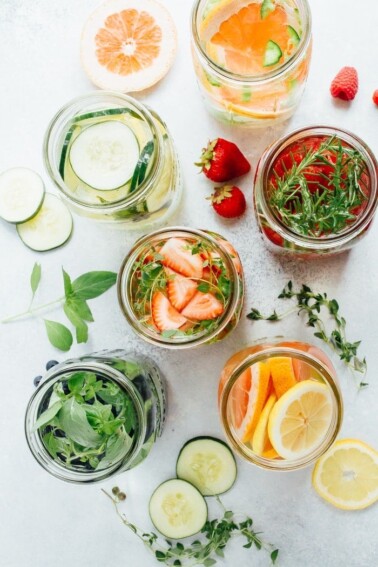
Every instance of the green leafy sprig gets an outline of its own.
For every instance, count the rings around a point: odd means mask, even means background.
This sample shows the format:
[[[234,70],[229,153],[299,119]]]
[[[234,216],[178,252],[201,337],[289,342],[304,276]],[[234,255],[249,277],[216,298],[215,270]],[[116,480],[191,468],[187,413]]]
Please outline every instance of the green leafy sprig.
[[[357,219],[353,211],[368,199],[364,191],[368,191],[364,178],[366,171],[366,164],[360,152],[352,148],[346,147],[337,137],[333,136],[324,141],[317,149],[310,150],[303,147],[304,156],[298,164],[295,160],[295,156],[291,153],[292,168],[284,168],[285,174],[281,178],[275,171],[275,177],[269,188],[271,206],[283,223],[298,234],[314,237],[319,237],[331,234],[337,234],[347,227],[350,223]],[[314,166],[319,168],[318,174],[324,183],[311,182],[306,177],[306,169]],[[320,169],[325,166],[331,167],[331,175],[325,175]],[[330,160],[330,156],[334,156],[335,161]],[[315,191],[312,187],[316,183]]]
[[[358,378],[360,388],[368,385],[364,380],[367,370],[366,358],[360,359],[357,354],[361,341],[352,343],[347,340],[345,331],[346,325],[346,319],[340,315],[338,302],[334,299],[329,299],[326,293],[315,293],[305,284],[297,291],[293,289],[293,285],[290,280],[278,297],[280,299],[292,299],[296,301],[296,306],[285,313],[277,315],[276,310],[268,316],[262,315],[259,310],[252,308],[247,318],[255,321],[259,320],[276,321],[281,320],[286,316],[296,311],[298,315],[303,314],[307,317],[307,326],[315,328],[314,336],[320,339],[328,345],[338,354],[340,359],[344,362],[356,377],[356,373],[363,375],[362,379]],[[331,332],[327,331],[325,324],[321,317],[322,309],[326,311],[331,320],[333,321],[334,327]]]
[[[50,307],[63,304],[64,313],[75,329],[77,343],[85,343],[88,339],[88,323],[95,321],[87,302],[101,295],[113,286],[116,282],[117,274],[109,271],[93,271],[85,273],[72,281],[67,272],[62,268],[64,288],[64,296],[42,305],[33,308],[35,296],[41,282],[42,270],[40,264],[35,263],[31,274],[30,281],[32,296],[29,308],[23,312],[3,319],[0,323],[6,323],[31,316]],[[68,351],[73,343],[73,336],[69,328],[62,324],[48,319],[44,319],[45,327],[49,341],[55,347],[63,351]]]
[[[112,500],[117,514],[125,526],[139,538],[150,552],[152,552],[158,562],[168,566],[174,566],[191,567],[197,565],[208,567],[216,564],[217,560],[225,557],[225,550],[231,539],[237,536],[243,537],[245,542],[243,547],[250,550],[253,546],[260,550],[264,548],[269,552],[272,563],[276,562],[279,551],[270,544],[265,543],[260,537],[260,532],[256,532],[252,529],[253,521],[250,517],[245,517],[242,521],[238,521],[234,512],[226,510],[218,496],[216,498],[224,514],[219,518],[212,520],[208,520],[201,531],[202,537],[186,544],[179,541],[174,543],[159,536],[153,532],[145,532],[135,525],[129,522],[125,515],[119,510],[119,503],[126,499],[126,494],[120,491],[118,487],[114,487],[111,495],[102,489],[105,494]]]

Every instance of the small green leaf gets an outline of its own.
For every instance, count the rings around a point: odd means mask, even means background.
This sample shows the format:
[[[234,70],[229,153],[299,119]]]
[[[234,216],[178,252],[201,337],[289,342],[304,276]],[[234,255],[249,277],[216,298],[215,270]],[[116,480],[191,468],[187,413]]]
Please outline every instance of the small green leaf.
[[[68,298],[73,292],[72,284],[71,279],[67,272],[62,268],[64,284],[64,289],[66,298]]]
[[[211,558],[206,558],[203,563],[204,567],[211,567],[211,566],[216,564],[216,560]]]
[[[271,560],[274,565],[276,561],[279,553],[279,549],[275,549],[271,554]]]
[[[102,438],[90,425],[87,419],[86,412],[78,402],[73,397],[64,402],[58,416],[63,430],[68,438],[83,447],[96,447],[101,443]]]
[[[93,272],[88,272],[80,276],[73,281],[72,285],[75,296],[81,299],[87,300],[95,298],[101,295],[109,289],[116,283],[117,275],[115,272],[105,271],[91,271]]]
[[[94,320],[92,313],[86,301],[77,297],[70,297],[66,300],[66,304],[77,313],[77,315],[87,322],[93,322]]]
[[[88,326],[86,322],[80,317],[74,309],[65,303],[63,308],[65,313],[67,317],[74,326],[76,330],[76,339],[78,343],[86,343],[88,339]]]
[[[39,285],[41,278],[41,266],[40,264],[36,262],[33,267],[32,274],[31,272],[30,282],[31,288],[33,295],[34,296],[39,286]]]
[[[63,402],[61,401],[57,401],[50,407],[39,416],[37,420],[32,429],[32,432],[34,432],[51,421],[57,414],[61,408],[63,404]]]
[[[197,286],[197,290],[203,293],[207,293],[210,289],[210,285],[208,283],[202,282]]]
[[[48,338],[51,344],[58,349],[62,351],[67,352],[71,348],[73,341],[72,333],[67,327],[60,323],[49,320],[44,319],[45,326]]]

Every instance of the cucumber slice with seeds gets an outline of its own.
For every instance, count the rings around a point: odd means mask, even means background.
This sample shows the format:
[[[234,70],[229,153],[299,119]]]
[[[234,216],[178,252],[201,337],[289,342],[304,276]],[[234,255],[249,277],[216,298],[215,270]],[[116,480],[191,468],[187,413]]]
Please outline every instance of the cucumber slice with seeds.
[[[183,480],[177,479],[171,479],[161,484],[154,492],[151,497],[149,505],[149,512],[151,520],[158,531],[166,537],[172,539],[180,539],[191,536],[201,531],[207,520],[207,505],[201,493],[191,484]]]
[[[295,47],[299,44],[300,40],[300,37],[296,30],[291,26],[289,24],[288,28],[288,32],[290,39],[292,43]]]
[[[272,66],[278,63],[281,58],[283,54],[281,49],[278,44],[271,40],[270,39],[267,43],[264,58],[263,66],[266,67]]]
[[[110,120],[89,126],[82,131],[74,140],[69,151],[69,159],[73,170],[79,179],[91,187],[98,190],[114,190],[124,185],[131,179],[139,158],[139,145],[134,133],[126,124],[116,120]]]
[[[48,193],[45,196],[41,209],[32,219],[24,223],[17,224],[17,230],[20,237],[26,246],[36,251],[47,251],[58,247],[65,243],[71,235],[73,224],[72,217],[69,211],[62,201],[55,195]]]
[[[30,169],[21,167],[16,167],[5,171],[0,174],[0,217],[11,223],[21,223],[26,221],[35,216],[41,207],[44,197],[45,191],[44,184],[41,178],[37,173]]]
[[[236,479],[237,473],[237,468],[235,458],[229,447],[221,440],[211,437],[197,437],[189,441],[184,445],[179,454],[176,466],[176,473],[178,477],[191,483],[205,496],[217,495],[228,491],[233,485]]]

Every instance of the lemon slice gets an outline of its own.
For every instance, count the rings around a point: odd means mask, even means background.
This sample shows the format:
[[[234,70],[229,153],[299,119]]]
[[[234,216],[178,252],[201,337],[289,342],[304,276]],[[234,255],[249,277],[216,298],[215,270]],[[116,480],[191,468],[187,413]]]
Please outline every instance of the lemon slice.
[[[266,446],[268,441],[268,423],[269,417],[273,407],[277,400],[276,394],[272,393],[269,397],[262,411],[254,433],[252,441],[252,447],[255,453],[259,455],[263,455]]]
[[[344,439],[336,442],[317,462],[313,471],[312,482],[315,489],[320,496],[336,507],[347,510],[354,510],[366,508],[378,500],[378,452],[361,441],[353,439]]]
[[[310,380],[306,380],[297,384],[280,397],[274,406],[270,414],[268,426],[268,434],[273,447],[282,458],[290,460],[298,459],[309,454],[321,444],[331,424],[333,411],[331,394],[329,388],[324,384]]]

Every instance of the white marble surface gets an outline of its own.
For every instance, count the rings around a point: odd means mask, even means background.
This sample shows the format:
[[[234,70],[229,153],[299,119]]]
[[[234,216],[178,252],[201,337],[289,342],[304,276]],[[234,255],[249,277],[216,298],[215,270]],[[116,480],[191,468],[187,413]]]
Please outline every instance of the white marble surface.
[[[313,63],[304,99],[290,125],[249,134],[219,125],[205,113],[195,82],[189,51],[189,15],[192,1],[163,0],[176,21],[179,32],[179,49],[173,69],[158,86],[141,97],[165,118],[175,138],[185,177],[185,198],[175,222],[216,229],[236,243],[245,267],[248,285],[245,311],[238,329],[222,343],[192,351],[174,353],[149,347],[131,333],[119,310],[114,289],[92,303],[96,322],[91,326],[89,344],[73,347],[72,356],[103,348],[124,347],[151,354],[165,373],[169,386],[169,410],[165,431],[149,458],[140,467],[116,479],[129,495],[124,508],[131,519],[151,529],[146,507],[153,487],[172,475],[178,450],[187,438],[200,434],[221,435],[216,405],[217,380],[222,365],[233,352],[260,337],[275,333],[311,339],[311,333],[296,316],[274,326],[247,321],[245,315],[251,304],[266,310],[279,305],[274,299],[290,277],[297,284],[304,282],[337,298],[346,317],[351,340],[363,339],[362,349],[368,359],[370,388],[358,395],[351,378],[338,363],[346,413],[341,436],[358,437],[378,448],[378,360],[377,341],[378,301],[377,222],[358,248],[337,258],[308,263],[280,260],[266,252],[258,232],[251,208],[252,174],[240,181],[250,204],[245,218],[235,222],[220,222],[204,199],[211,188],[192,165],[206,139],[221,135],[237,141],[255,166],[260,153],[281,131],[312,123],[334,124],[354,130],[378,153],[378,109],[371,103],[371,93],[378,87],[376,30],[378,15],[376,0],[312,0],[314,39]],[[1,455],[0,478],[0,567],[102,567],[106,566],[149,567],[157,564],[140,543],[121,525],[98,485],[86,487],[69,485],[49,476],[33,459],[26,446],[23,429],[24,409],[33,390],[32,377],[42,372],[48,358],[66,358],[48,345],[41,320],[33,319],[20,323],[0,327],[2,367],[0,374],[0,437]],[[1,136],[0,170],[21,164],[38,170],[51,188],[42,164],[41,147],[46,124],[57,109],[69,99],[93,89],[79,65],[80,30],[88,13],[98,4],[97,0],[0,0],[0,112]],[[235,488],[223,498],[229,507],[249,512],[266,539],[280,547],[280,567],[364,567],[378,565],[378,505],[362,512],[351,513],[335,510],[320,500],[311,488],[311,469],[289,474],[267,473],[238,460],[239,474]],[[28,279],[34,261],[42,262],[43,280],[37,301],[42,303],[61,293],[61,265],[74,277],[87,270],[106,269],[117,271],[122,259],[137,235],[106,228],[76,217],[74,236],[64,248],[38,255],[23,246],[13,226],[0,222],[0,316],[24,309],[29,300]],[[334,102],[329,95],[329,82],[342,65],[355,65],[359,71],[361,89],[352,105]],[[232,567],[262,566],[271,564],[264,552],[248,551],[235,542],[223,564]],[[50,314],[60,320],[59,311]]]

